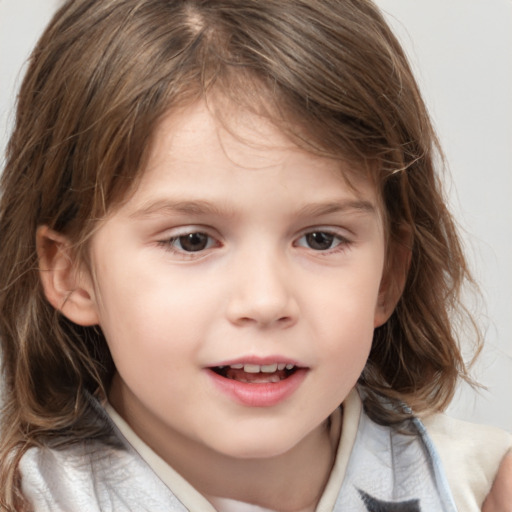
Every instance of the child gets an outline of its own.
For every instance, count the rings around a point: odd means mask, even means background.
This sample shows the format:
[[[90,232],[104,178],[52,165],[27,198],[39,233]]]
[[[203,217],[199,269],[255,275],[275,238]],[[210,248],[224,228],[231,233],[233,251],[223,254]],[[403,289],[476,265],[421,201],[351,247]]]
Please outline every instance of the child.
[[[460,352],[454,320],[465,316],[458,297],[468,271],[434,165],[440,149],[403,52],[375,6],[366,0],[311,1],[207,0],[71,0],[62,6],[36,47],[19,96],[16,126],[8,147],[0,211],[1,332],[5,382],[1,460],[1,503],[6,510],[101,511],[427,511],[479,510],[512,438],[499,430],[454,422],[439,413],[452,397],[457,379],[470,380]]]

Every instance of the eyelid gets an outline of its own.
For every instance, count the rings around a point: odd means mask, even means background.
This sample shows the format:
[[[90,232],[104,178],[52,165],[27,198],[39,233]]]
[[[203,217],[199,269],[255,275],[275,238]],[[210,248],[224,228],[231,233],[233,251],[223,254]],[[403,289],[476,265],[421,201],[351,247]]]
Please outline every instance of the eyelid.
[[[351,237],[346,235],[348,230],[330,226],[313,226],[303,230],[294,240],[294,246],[310,250],[319,255],[327,255],[343,251],[352,245],[353,241]],[[310,248],[305,245],[299,245],[298,241],[312,233],[324,233],[332,236],[338,239],[340,241],[334,247],[323,250],[318,250]]]
[[[295,238],[297,239],[311,233],[320,232],[325,233],[347,240],[351,240],[355,235],[350,229],[343,227],[338,226],[320,225],[313,225],[300,230],[298,236]]]
[[[204,257],[208,254],[210,249],[221,246],[222,242],[217,234],[211,234],[212,229],[204,226],[196,225],[188,225],[167,230],[163,236],[159,236],[156,242],[158,246],[162,247],[168,252],[184,259],[198,259]],[[214,241],[214,244],[197,251],[191,251],[181,250],[173,245],[178,239],[191,234],[205,234],[210,240]]]
[[[220,240],[220,235],[217,230],[209,226],[197,224],[191,224],[189,225],[185,225],[170,227],[166,229],[159,230],[159,234],[155,235],[160,240],[168,240],[172,238],[178,238],[190,234],[198,233],[202,233],[210,237],[215,239]]]

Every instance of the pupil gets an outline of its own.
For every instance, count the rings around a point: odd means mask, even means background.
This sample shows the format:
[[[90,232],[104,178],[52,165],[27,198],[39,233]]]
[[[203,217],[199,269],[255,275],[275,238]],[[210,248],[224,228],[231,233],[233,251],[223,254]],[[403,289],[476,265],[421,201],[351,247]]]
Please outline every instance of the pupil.
[[[326,250],[332,247],[333,239],[334,239],[334,235],[328,233],[320,232],[314,232],[306,235],[307,242],[309,246],[313,249],[318,250]]]
[[[208,236],[203,233],[192,233],[179,237],[179,239],[181,246],[185,251],[192,252],[200,251],[205,249],[207,245],[208,241]]]

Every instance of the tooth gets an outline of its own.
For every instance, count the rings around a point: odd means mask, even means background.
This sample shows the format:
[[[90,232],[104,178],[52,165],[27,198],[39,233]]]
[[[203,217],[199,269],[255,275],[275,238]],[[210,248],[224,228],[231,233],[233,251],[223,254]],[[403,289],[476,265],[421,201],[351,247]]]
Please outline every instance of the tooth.
[[[280,379],[278,375],[272,375],[270,378],[270,382],[273,383],[281,382],[280,381]]]
[[[260,365],[250,364],[245,364],[243,367],[245,372],[248,373],[259,373],[261,368]]]
[[[268,373],[273,373],[276,371],[277,367],[277,363],[273,363],[275,364],[263,365],[261,367],[261,372]]]
[[[244,368],[244,365],[242,364],[233,364],[235,365],[230,365],[230,368],[235,369],[240,369]]]
[[[277,369],[280,370],[280,371],[285,369],[286,365],[285,363],[280,363],[277,365]]]
[[[286,369],[289,370],[293,369],[295,365],[291,364],[286,364]]]

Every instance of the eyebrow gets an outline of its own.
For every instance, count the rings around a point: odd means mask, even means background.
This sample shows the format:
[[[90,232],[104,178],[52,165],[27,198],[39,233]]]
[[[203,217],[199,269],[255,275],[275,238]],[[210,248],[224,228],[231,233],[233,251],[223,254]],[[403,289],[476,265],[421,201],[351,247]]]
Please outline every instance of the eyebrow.
[[[139,208],[130,214],[130,218],[141,218],[165,215],[220,216],[231,216],[235,214],[235,210],[225,205],[221,206],[209,201],[203,200],[184,201],[176,200],[163,199],[154,201]],[[331,201],[308,204],[300,208],[297,212],[298,217],[308,216],[315,217],[319,217],[335,213],[353,211],[361,213],[375,214],[377,210],[375,205],[371,201],[363,200],[349,200],[344,199],[337,201]]]
[[[371,201],[363,200],[341,200],[339,201],[330,201],[325,203],[311,204],[303,207],[297,212],[301,216],[309,216],[318,217],[334,213],[353,211],[362,213],[375,214],[377,210],[375,205]]]
[[[193,215],[220,215],[228,213],[226,207],[222,208],[211,202],[203,200],[185,201],[175,201],[167,199],[163,199],[149,203],[134,211],[130,216],[132,218],[141,218],[159,215],[174,215],[178,214]]]

